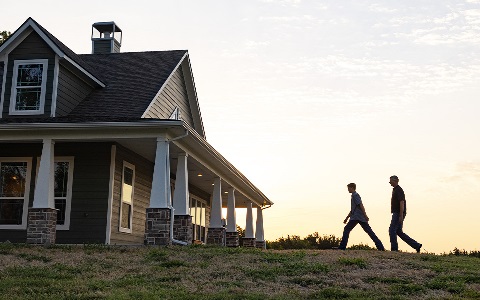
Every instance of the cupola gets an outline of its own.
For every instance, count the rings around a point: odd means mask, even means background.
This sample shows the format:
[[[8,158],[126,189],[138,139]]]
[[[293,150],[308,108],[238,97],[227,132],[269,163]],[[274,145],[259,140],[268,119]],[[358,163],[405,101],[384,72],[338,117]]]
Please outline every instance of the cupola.
[[[92,34],[91,38],[92,42],[92,54],[119,53],[121,45],[122,39],[122,30],[112,21],[110,22],[97,22],[92,25]]]

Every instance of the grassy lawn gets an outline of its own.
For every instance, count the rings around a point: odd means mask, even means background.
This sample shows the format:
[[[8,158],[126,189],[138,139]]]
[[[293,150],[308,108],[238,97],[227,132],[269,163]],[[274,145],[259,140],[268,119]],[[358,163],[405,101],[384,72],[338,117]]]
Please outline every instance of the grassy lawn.
[[[460,256],[439,256],[431,254],[417,254],[354,250],[346,251],[324,250],[276,250],[239,249],[198,246],[186,247],[110,247],[101,245],[38,247],[0,243],[0,299],[263,299],[480,299],[480,258]]]

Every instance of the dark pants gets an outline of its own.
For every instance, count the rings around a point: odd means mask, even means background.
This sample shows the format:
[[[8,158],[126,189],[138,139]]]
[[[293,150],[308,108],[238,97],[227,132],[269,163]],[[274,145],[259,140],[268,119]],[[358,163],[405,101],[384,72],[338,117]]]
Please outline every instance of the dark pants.
[[[416,241],[403,232],[402,227],[403,229],[403,221],[401,224],[399,221],[399,213],[392,213],[392,218],[391,223],[389,229],[390,240],[391,246],[391,251],[398,251],[397,235],[412,248],[417,249],[421,247],[421,244]]]
[[[383,245],[371,228],[368,222],[363,222],[356,220],[350,220],[346,225],[344,228],[343,237],[342,235],[342,240],[338,248],[338,249],[345,250],[348,242],[350,232],[351,232],[354,227],[358,224],[360,224],[363,229],[369,236],[373,241],[375,244],[377,249],[382,251],[385,250]]]

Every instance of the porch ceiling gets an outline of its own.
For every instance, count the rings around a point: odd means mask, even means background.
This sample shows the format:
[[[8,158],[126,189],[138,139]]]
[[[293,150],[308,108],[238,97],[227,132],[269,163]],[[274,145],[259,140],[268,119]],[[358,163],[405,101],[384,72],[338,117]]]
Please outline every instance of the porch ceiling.
[[[194,157],[189,156],[187,160],[188,173],[189,183],[195,186],[210,195],[213,193],[213,185],[214,179],[217,175],[199,162]],[[139,154],[152,162],[155,162],[156,139],[148,138],[144,138],[140,139],[115,139],[119,144]],[[185,152],[173,143],[170,143],[170,161],[171,173],[176,176],[176,170],[178,154]],[[235,192],[236,208],[246,208],[247,203],[250,202],[246,196],[236,191]],[[226,181],[222,181],[222,205],[227,208],[228,195],[228,191],[231,186]],[[200,173],[203,176],[199,176]]]

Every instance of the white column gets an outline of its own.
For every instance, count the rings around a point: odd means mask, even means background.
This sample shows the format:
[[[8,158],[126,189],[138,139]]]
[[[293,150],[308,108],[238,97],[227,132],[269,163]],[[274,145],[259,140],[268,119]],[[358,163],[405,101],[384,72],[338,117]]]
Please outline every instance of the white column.
[[[252,207],[252,203],[250,202],[248,203],[247,204],[246,225],[245,230],[245,238],[254,238],[253,224]]]
[[[169,208],[171,205],[170,182],[170,175],[169,152],[169,144],[168,140],[164,137],[157,137],[157,143],[154,170],[152,183],[152,187],[150,199],[150,208]]]
[[[235,203],[235,190],[234,188],[230,188],[228,194],[227,215],[227,226],[226,231],[229,232],[236,232],[236,224]]]
[[[33,208],[55,208],[54,195],[54,141],[50,139],[44,139],[42,152],[40,160],[40,164],[35,187],[34,194]]]
[[[264,241],[264,237],[263,220],[263,211],[261,207],[257,207],[257,211],[256,228],[255,235],[256,241]]]
[[[212,203],[211,214],[210,224],[210,228],[222,228],[223,226],[221,218],[222,208],[221,187],[221,179],[217,177],[217,178],[214,179],[214,186]]]
[[[175,184],[174,196],[173,201],[173,205],[175,209],[175,215],[189,215],[189,199],[188,180],[188,176],[187,159],[188,155],[186,153],[182,153],[178,155],[177,170]]]

